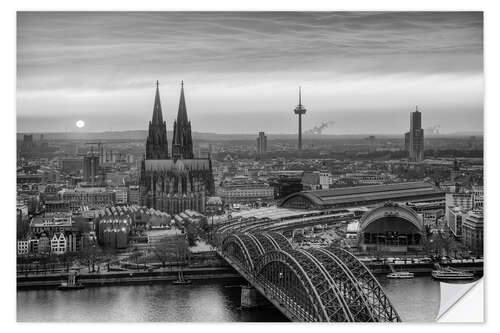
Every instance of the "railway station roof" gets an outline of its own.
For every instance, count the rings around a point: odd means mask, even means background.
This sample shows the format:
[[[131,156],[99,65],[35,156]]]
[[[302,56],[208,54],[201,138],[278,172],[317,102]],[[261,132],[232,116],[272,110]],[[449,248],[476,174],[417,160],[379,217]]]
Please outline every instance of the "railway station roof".
[[[406,182],[404,183],[398,183],[378,185],[371,185],[322,190],[305,191],[292,194],[283,199],[279,206],[284,208],[289,207],[293,207],[293,200],[302,199],[309,202],[310,206],[320,208],[324,207],[347,206],[351,204],[352,206],[368,204],[387,201],[410,201],[434,197],[445,196],[439,188],[428,182]]]

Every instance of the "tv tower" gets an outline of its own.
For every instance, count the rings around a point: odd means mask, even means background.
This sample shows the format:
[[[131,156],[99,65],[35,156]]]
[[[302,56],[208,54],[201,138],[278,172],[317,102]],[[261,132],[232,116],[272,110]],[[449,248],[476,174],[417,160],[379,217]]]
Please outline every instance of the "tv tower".
[[[302,115],[306,113],[306,109],[303,106],[301,102],[301,88],[299,85],[299,103],[294,110],[294,113],[298,115],[298,150],[302,150]]]

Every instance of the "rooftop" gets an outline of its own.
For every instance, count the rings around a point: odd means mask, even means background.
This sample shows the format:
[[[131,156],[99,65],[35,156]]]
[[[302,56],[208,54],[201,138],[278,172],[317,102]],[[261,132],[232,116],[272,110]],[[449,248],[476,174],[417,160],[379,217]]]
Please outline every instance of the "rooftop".
[[[303,196],[317,205],[329,205],[342,204],[352,202],[359,202],[377,200],[398,200],[398,198],[417,197],[424,195],[440,194],[444,193],[440,189],[428,182],[407,182],[405,183],[398,183],[379,185],[371,185],[339,188],[323,190],[305,191],[293,194],[283,200],[282,205],[290,198],[294,196]]]

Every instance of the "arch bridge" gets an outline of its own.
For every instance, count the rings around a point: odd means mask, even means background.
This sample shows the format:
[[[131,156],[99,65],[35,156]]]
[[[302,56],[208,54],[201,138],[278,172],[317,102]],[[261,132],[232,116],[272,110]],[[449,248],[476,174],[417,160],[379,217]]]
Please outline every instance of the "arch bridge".
[[[255,233],[233,233],[219,236],[218,249],[219,254],[232,266],[258,291],[292,321],[337,322],[397,322],[401,319],[380,285],[367,267],[348,251],[338,248],[316,249],[295,249],[282,234],[275,232],[257,232]]]

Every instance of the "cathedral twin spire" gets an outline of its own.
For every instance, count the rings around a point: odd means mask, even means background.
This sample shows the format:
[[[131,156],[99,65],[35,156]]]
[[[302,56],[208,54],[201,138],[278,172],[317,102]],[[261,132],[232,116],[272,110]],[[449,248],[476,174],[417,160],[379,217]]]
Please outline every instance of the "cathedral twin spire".
[[[162,112],[160,99],[159,94],[159,83],[160,82],[156,81],[156,89],[153,114],[152,121],[152,123],[156,124],[160,124],[163,123]]]
[[[157,80],[156,85],[156,90],[153,113],[152,120],[149,124],[149,132],[146,144],[146,159],[169,159],[168,148],[168,144],[166,127],[166,123],[163,119],[159,93],[159,83]],[[193,153],[191,130],[191,125],[187,115],[184,93],[184,84],[182,80],[181,87],[181,93],[177,118],[174,123],[172,147],[172,158],[177,159],[190,159],[194,158]]]
[[[194,159],[193,152],[191,130],[191,124],[188,119],[186,107],[185,103],[184,90],[184,84],[182,80],[181,85],[181,92],[178,111],[177,118],[174,124],[173,138],[172,145],[172,157],[175,159]]]

